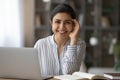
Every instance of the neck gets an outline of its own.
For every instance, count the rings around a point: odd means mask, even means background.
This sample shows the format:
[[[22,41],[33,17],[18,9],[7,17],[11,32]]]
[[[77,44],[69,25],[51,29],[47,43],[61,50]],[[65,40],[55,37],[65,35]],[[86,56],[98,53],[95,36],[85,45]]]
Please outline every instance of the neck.
[[[61,47],[65,45],[68,40],[68,38],[59,38],[55,36],[54,35],[54,39],[56,43],[58,46],[59,47]]]

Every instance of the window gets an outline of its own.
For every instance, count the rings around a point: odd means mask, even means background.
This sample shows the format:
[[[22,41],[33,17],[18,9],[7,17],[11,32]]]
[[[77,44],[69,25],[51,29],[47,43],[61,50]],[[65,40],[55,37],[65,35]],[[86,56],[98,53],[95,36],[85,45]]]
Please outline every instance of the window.
[[[23,46],[23,34],[21,21],[20,6],[20,0],[0,0],[0,46],[5,47],[19,47]]]

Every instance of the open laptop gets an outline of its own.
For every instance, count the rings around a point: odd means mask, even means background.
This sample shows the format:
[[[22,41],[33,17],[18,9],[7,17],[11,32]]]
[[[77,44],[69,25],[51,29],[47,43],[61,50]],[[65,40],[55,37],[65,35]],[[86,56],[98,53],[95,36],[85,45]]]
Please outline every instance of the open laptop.
[[[36,49],[34,48],[28,48],[22,47],[24,48],[7,47],[0,47],[0,78],[10,78],[21,79],[36,80],[42,80],[40,70],[38,58],[38,54]]]

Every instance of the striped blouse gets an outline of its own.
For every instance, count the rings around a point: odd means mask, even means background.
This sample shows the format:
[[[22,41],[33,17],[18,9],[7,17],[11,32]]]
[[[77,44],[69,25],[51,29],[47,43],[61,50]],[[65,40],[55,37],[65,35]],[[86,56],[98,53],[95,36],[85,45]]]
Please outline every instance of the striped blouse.
[[[57,45],[54,40],[54,38],[53,40],[54,35],[50,36],[49,36],[45,38],[38,40],[35,45],[35,46],[33,47],[38,49],[39,60],[41,71],[42,76],[56,75],[65,74],[70,74],[76,71],[79,71],[80,66],[85,54],[85,50],[86,46],[84,41],[79,40],[77,43],[77,45],[72,46],[70,45],[70,41],[68,41],[65,45],[62,50],[62,52],[59,58],[58,57]]]

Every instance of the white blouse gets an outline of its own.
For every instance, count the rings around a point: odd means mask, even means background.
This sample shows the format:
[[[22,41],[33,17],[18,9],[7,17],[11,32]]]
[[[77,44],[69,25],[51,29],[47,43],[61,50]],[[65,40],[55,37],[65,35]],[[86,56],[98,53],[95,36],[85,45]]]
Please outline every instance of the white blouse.
[[[72,46],[70,45],[70,41],[68,41],[65,45],[62,50],[62,52],[60,56],[60,58],[58,58],[57,44],[55,42],[53,37],[55,36],[53,35],[51,36],[49,36],[45,38],[41,39],[38,40],[35,45],[35,46],[33,47],[38,49],[39,60],[41,72],[42,76],[57,75],[64,74],[70,74],[76,71],[80,71],[79,70],[81,63],[81,61],[84,59],[85,51],[86,46],[84,41],[80,40],[78,40],[77,45]]]

